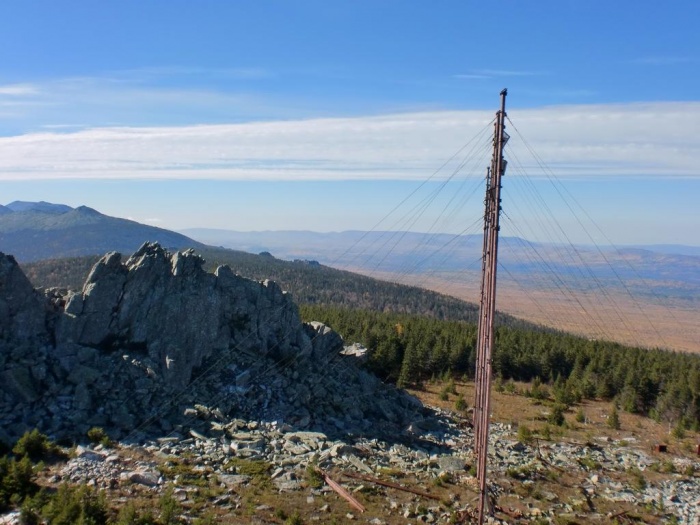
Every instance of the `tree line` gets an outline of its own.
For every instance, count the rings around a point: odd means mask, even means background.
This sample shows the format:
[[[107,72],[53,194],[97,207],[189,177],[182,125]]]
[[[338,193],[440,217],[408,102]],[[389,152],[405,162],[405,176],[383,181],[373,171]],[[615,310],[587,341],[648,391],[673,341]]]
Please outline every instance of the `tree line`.
[[[499,380],[534,381],[549,384],[557,401],[569,405],[585,399],[616,400],[623,410],[646,415],[700,431],[700,356],[654,349],[635,348],[609,341],[593,340],[561,332],[502,325],[496,328],[493,358],[493,373]],[[324,322],[340,333],[347,342],[359,342],[371,350],[367,366],[379,376],[400,386],[420,386],[422,382],[445,374],[473,379],[476,355],[477,326],[472,322],[443,320],[414,315],[378,312],[368,310],[306,305],[299,308],[304,319]]]

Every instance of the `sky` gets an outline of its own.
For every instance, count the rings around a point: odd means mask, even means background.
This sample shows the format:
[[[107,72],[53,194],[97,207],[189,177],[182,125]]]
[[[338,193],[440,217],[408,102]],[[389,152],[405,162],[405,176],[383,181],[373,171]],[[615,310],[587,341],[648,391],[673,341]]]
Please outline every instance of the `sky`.
[[[298,229],[318,231],[364,230],[389,227],[427,231],[440,225],[449,203],[410,222],[390,222],[392,212],[420,189],[434,192],[449,180],[453,198],[459,187],[465,189],[465,212],[443,228],[456,232],[480,216],[481,199],[469,178],[482,176],[489,161],[488,135],[501,89],[508,87],[509,170],[504,181],[504,209],[515,234],[538,238],[540,199],[573,241],[624,244],[700,244],[700,30],[700,3],[695,0],[669,2],[580,0],[475,2],[467,0],[245,1],[124,0],[112,2],[29,1],[0,3],[0,205],[17,200],[60,202],[171,229],[206,227],[245,231]],[[440,167],[455,154],[466,163],[463,173]],[[591,223],[581,231],[581,218]]]

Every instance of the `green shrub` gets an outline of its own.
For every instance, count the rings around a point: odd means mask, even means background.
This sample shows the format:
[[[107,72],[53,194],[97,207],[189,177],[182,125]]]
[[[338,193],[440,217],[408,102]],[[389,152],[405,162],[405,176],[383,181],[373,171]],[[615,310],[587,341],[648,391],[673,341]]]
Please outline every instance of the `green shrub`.
[[[496,392],[503,393],[505,390],[505,385],[502,377],[499,376],[495,378],[493,385],[493,387]]]
[[[128,502],[125,506],[120,509],[115,525],[157,525],[158,523],[149,509],[145,510],[142,515],[132,502]]]
[[[532,385],[530,389],[527,393],[527,396],[537,400],[544,400],[549,398],[549,392],[547,388],[542,385],[540,378],[536,377],[533,381]]]
[[[565,422],[565,418],[564,413],[566,409],[565,405],[558,403],[556,403],[552,408],[551,412],[547,419],[548,423],[558,426],[562,426]]]
[[[528,464],[520,467],[509,467],[506,471],[506,475],[513,478],[518,479],[531,479],[535,475],[537,471],[536,467],[532,464]]]
[[[285,525],[303,525],[303,521],[298,512],[299,511],[296,511],[284,521]]]
[[[517,437],[518,441],[524,444],[530,444],[533,439],[532,430],[527,426],[521,423],[518,427]]]
[[[576,413],[575,416],[575,421],[579,423],[585,423],[586,418],[584,412],[582,408],[579,408]]]
[[[306,481],[309,487],[315,489],[322,488],[325,482],[322,476],[313,464],[309,464],[306,469]]]
[[[29,500],[26,500],[23,504],[20,510],[20,519],[19,521],[21,525],[41,525],[42,523],[41,517]]]
[[[52,525],[107,525],[108,511],[104,494],[84,485],[76,486],[71,486],[67,484],[61,484],[56,493],[41,510],[41,516]]]
[[[597,461],[590,455],[586,455],[578,460],[579,464],[584,468],[589,471],[593,471],[601,469],[601,464]]]
[[[661,464],[660,471],[663,473],[676,473],[677,471],[675,464],[671,461],[665,461]]]
[[[34,466],[27,455],[21,459],[4,457],[0,459],[0,511],[4,511],[16,505],[21,505],[27,497],[32,495],[38,491],[38,485],[34,482],[35,476]]]
[[[647,485],[646,479],[645,479],[643,474],[638,468],[634,467],[627,472],[630,474],[630,484],[635,490],[641,491],[645,489]]]
[[[252,460],[240,458],[233,458],[224,466],[227,468],[235,468],[235,471],[239,474],[248,475],[254,478],[269,478],[269,472],[272,468],[271,464],[263,460]]]
[[[35,462],[52,457],[58,452],[58,447],[48,439],[46,435],[42,434],[36,429],[28,431],[20,438],[12,449],[13,453],[21,457],[27,457]]]
[[[456,400],[455,401],[455,410],[459,411],[463,411],[467,409],[467,403],[462,394],[459,394]]]
[[[113,443],[102,427],[93,427],[87,432],[87,436],[90,441],[94,444],[100,444],[106,447],[112,447]]]
[[[197,518],[193,521],[193,525],[217,525],[218,522],[214,513],[210,511],[203,516],[199,518]]]
[[[620,430],[621,426],[617,408],[614,404],[608,417],[607,424],[611,429]]]
[[[176,500],[173,495],[173,487],[170,485],[159,499],[160,517],[159,522],[163,525],[174,525],[180,523],[179,517],[182,512],[182,507],[179,501]]]
[[[682,420],[679,420],[678,422],[673,429],[671,433],[672,436],[677,439],[680,440],[684,439],[686,436],[686,432],[685,427]]]

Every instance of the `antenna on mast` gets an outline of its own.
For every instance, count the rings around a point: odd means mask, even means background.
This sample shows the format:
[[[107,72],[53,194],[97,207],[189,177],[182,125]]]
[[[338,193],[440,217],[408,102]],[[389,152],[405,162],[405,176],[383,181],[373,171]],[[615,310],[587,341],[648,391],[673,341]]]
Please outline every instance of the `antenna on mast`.
[[[475,379],[474,429],[475,443],[475,452],[477,459],[477,480],[479,489],[478,518],[479,525],[483,524],[485,514],[489,513],[486,483],[489,427],[490,393],[492,374],[492,360],[496,290],[498,239],[500,212],[500,202],[501,179],[505,172],[507,163],[503,157],[503,149],[509,137],[505,132],[505,103],[508,89],[504,89],[500,92],[501,102],[500,109],[496,114],[496,121],[494,127],[493,150],[491,164],[487,172],[487,182],[485,202],[482,271]]]

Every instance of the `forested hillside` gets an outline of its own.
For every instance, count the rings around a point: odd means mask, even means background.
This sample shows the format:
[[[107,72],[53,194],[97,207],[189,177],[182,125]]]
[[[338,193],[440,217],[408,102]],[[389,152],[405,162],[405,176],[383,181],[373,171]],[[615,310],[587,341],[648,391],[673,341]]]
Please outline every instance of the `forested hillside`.
[[[542,331],[510,326],[497,327],[492,371],[500,380],[537,381],[550,385],[554,399],[567,406],[584,399],[616,399],[624,410],[645,415],[695,429],[700,428],[700,356],[673,352],[628,347],[612,342],[594,341],[564,333]],[[302,311],[303,318],[323,321],[337,331],[349,342],[360,342],[372,350],[368,366],[381,377],[400,386],[417,385],[428,379],[445,374],[473,378],[475,359],[476,325],[468,322],[445,321],[418,316],[315,306],[303,306]]]
[[[100,257],[98,256],[84,256],[82,257],[74,257],[44,260],[30,263],[20,263],[22,269],[35,287],[44,288],[56,287],[61,288],[66,288],[74,290],[81,290],[84,283],[91,269]]]

